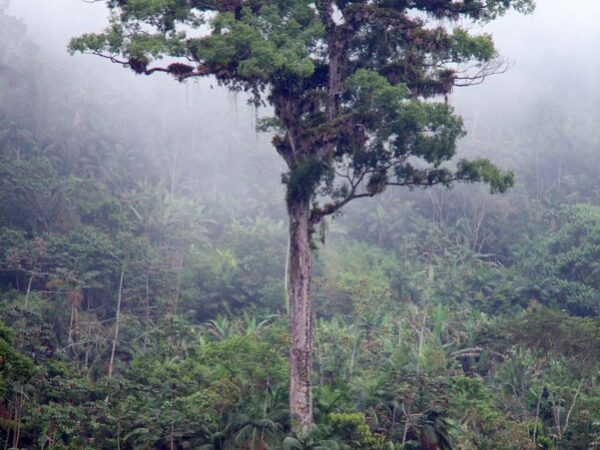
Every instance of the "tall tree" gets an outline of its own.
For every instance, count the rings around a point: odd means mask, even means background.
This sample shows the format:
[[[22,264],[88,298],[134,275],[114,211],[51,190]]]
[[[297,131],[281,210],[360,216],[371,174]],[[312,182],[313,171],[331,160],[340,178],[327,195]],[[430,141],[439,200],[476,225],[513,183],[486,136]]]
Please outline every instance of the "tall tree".
[[[248,91],[255,103],[272,105],[275,117],[263,121],[263,129],[274,131],[273,146],[289,167],[284,177],[290,236],[289,270],[291,350],[290,355],[290,410],[295,428],[306,433],[312,422],[312,339],[310,287],[311,270],[310,253],[312,236],[317,225],[325,217],[336,213],[351,200],[378,195],[388,186],[416,186],[449,185],[457,181],[490,183],[492,191],[504,191],[513,182],[513,174],[502,172],[487,160],[462,160],[455,164],[448,163],[455,155],[457,141],[464,133],[462,121],[444,99],[456,85],[474,84],[502,68],[490,35],[472,35],[460,24],[488,22],[512,8],[525,13],[533,8],[533,0],[106,0],[111,13],[110,26],[102,33],[85,35],[71,40],[70,51],[97,54],[141,74],[168,73],[181,81],[195,77],[213,76],[230,89]]]

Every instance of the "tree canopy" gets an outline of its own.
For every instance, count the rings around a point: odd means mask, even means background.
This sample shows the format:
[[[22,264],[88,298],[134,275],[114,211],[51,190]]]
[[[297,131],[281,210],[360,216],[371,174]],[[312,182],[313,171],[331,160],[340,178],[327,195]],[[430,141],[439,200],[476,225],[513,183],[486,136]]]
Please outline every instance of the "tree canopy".
[[[447,103],[434,100],[449,95],[455,86],[472,84],[503,68],[489,34],[474,35],[461,25],[461,19],[476,22],[492,20],[512,8],[522,12],[532,11],[532,1],[316,1],[192,1],[159,0],[155,1],[107,1],[112,13],[110,26],[102,33],[84,35],[71,41],[70,50],[96,54],[122,64],[141,74],[165,72],[180,80],[211,75],[232,89],[248,91],[256,104],[270,104],[274,109],[274,118],[263,120],[262,129],[275,132],[273,143],[291,170],[285,178],[289,196],[307,196],[314,201],[311,220],[316,223],[324,216],[336,212],[352,199],[376,195],[390,185],[407,186],[449,185],[454,181],[487,181],[494,191],[503,191],[513,183],[512,175],[498,170],[488,160],[460,161],[454,166],[444,164],[455,156],[456,142],[464,133],[463,124]]]

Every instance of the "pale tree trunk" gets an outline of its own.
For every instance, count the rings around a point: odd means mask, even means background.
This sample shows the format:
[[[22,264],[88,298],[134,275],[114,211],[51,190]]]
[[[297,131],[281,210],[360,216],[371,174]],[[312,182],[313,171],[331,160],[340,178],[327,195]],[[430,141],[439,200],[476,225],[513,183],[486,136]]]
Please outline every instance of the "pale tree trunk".
[[[22,424],[22,412],[24,401],[24,388],[25,387],[21,386],[15,407],[15,425],[13,437],[13,448],[17,449],[19,446],[20,436]],[[8,428],[7,431],[8,434]]]
[[[24,307],[26,311],[28,308],[28,302],[30,295],[31,291],[32,283],[34,279],[34,271],[32,271],[30,275],[30,276],[27,288],[25,300],[25,304]]]
[[[310,430],[313,417],[312,393],[311,388],[312,364],[312,318],[310,288],[310,233],[309,212],[310,208],[308,200],[290,199],[288,203],[290,248],[289,253],[289,282],[291,343],[290,356],[290,394],[289,403],[293,429],[306,435]]]
[[[566,433],[568,428],[570,419],[573,411],[577,402],[577,400],[584,382],[584,381],[583,377],[578,385],[578,386],[569,409],[566,416],[562,434]]]
[[[117,308],[116,312],[114,334],[111,351],[108,370],[108,379],[110,380],[112,377],[117,342],[119,337],[120,315],[121,312],[122,294],[124,275],[124,271],[125,267],[123,263],[121,269],[119,287],[118,291]]]
[[[535,419],[533,431],[532,441],[535,443],[537,442],[536,440],[537,436],[538,424],[540,416],[541,402],[544,390],[544,383],[545,375],[543,372],[542,374],[540,390],[537,397],[536,408]]]

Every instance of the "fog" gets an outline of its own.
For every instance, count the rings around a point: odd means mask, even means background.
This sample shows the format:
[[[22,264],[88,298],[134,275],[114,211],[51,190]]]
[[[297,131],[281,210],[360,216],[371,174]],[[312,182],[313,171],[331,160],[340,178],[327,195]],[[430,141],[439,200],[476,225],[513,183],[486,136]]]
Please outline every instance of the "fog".
[[[501,56],[512,64],[507,73],[489,78],[481,87],[473,87],[458,90],[455,95],[456,102],[461,105],[476,98],[485,103],[503,98],[504,106],[515,108],[551,93],[555,96],[586,95],[589,100],[590,92],[582,93],[586,87],[598,85],[600,73],[593,68],[593,55],[597,54],[600,31],[596,19],[600,11],[600,4],[586,0],[575,0],[567,2],[559,0],[540,0],[533,14],[527,16],[511,13],[484,27],[483,31],[492,33]],[[90,4],[81,0],[11,0],[8,12],[24,20],[28,28],[28,33],[44,51],[58,57],[66,55],[66,47],[71,37],[87,32],[100,30],[107,24],[107,13],[102,3]],[[116,66],[112,67],[104,61],[99,61],[93,67],[105,76],[115,76],[120,83],[130,82],[136,86],[141,85],[146,95],[174,83],[165,76],[159,83],[149,85],[148,81]],[[69,64],[76,67],[91,63],[92,57],[78,55],[69,59]],[[180,87],[171,92],[184,92],[184,88]]]
[[[512,65],[507,73],[491,77],[481,86],[460,89],[456,92],[455,100],[462,114],[469,119],[474,115],[473,111],[483,110],[495,117],[509,121],[539,102],[553,102],[567,106],[573,106],[580,102],[594,102],[598,100],[600,73],[594,67],[594,55],[598,53],[598,43],[600,39],[600,29],[597,25],[596,17],[600,11],[600,3],[581,0],[566,2],[558,0],[543,0],[538,2],[535,12],[528,16],[510,14],[490,24],[485,30],[493,34],[500,55]]]
[[[26,23],[28,34],[39,48],[46,68],[58,71],[65,85],[82,83],[105,101],[99,102],[105,113],[124,122],[114,124],[131,134],[135,130],[141,134],[154,134],[158,128],[162,130],[168,147],[165,151],[206,154],[208,148],[215,149],[210,161],[203,160],[204,174],[210,171],[213,185],[221,175],[228,178],[233,174],[220,173],[219,165],[234,164],[233,152],[242,157],[259,156],[259,161],[253,163],[260,169],[263,162],[260,158],[269,146],[269,137],[256,133],[256,110],[248,105],[244,95],[232,93],[216,84],[214,80],[195,80],[181,84],[166,76],[140,77],[120,66],[90,55],[68,55],[67,46],[70,39],[82,33],[102,30],[107,25],[107,11],[102,3],[91,4],[80,0],[17,0],[10,3],[8,12]],[[271,166],[276,170],[267,177],[278,179],[281,168],[278,160]],[[141,142],[147,140],[139,136],[129,136]]]
[[[279,112],[291,133],[278,150],[295,165],[289,174],[268,133],[258,133],[256,124],[271,111],[249,105],[247,93],[229,91],[210,77],[180,83],[165,74],[140,75],[100,57],[66,52],[71,37],[102,30],[108,22],[106,0],[0,0],[0,440],[6,448],[81,449],[456,449],[587,450],[600,447],[600,78],[597,61],[600,48],[600,2],[588,0],[540,0],[533,15],[509,14],[481,27],[461,22],[473,32],[491,33],[507,70],[447,95],[446,79],[405,73],[407,92],[369,73],[359,72],[340,112],[322,126],[321,94],[335,100],[335,86],[297,98],[291,94]],[[455,46],[424,39],[421,26],[401,46],[444,57]],[[396,18],[380,8],[380,26],[397,26]],[[454,145],[462,129],[451,108],[463,118],[467,135]],[[439,92],[434,105],[416,95]],[[162,1],[130,1],[129,5],[163,5]],[[288,89],[286,69],[283,74],[277,88]],[[272,39],[278,27],[265,18]],[[520,0],[494,0],[493,4],[518,4]],[[418,5],[456,5],[451,0]],[[321,83],[319,69],[309,83]]]
[[[255,130],[257,112],[247,104],[244,96],[230,93],[211,80],[203,79],[180,84],[166,76],[138,76],[120,66],[90,55],[68,55],[66,49],[70,38],[82,33],[101,30],[107,23],[107,12],[102,2],[92,4],[79,0],[13,0],[7,10],[26,24],[28,34],[40,49],[46,70],[58,72],[55,82],[82,84],[104,100],[102,107],[106,115],[115,118],[115,125],[140,145],[153,141],[150,137],[159,127],[162,131],[161,144],[165,146],[165,154],[181,153],[202,155],[196,161],[197,167],[185,167],[180,170],[196,171],[203,180],[214,189],[232,189],[240,196],[244,189],[235,183],[239,171],[247,171],[247,165],[261,173],[261,180],[271,180],[268,189],[283,194],[278,180],[284,166],[270,146],[269,136],[257,134]],[[520,170],[514,154],[498,145],[492,145],[490,140],[500,141],[533,123],[533,117],[550,109],[566,116],[572,111],[581,111],[595,107],[599,100],[600,72],[594,68],[600,34],[596,19],[600,12],[600,4],[584,0],[566,2],[559,0],[541,0],[532,15],[509,14],[483,27],[481,31],[493,34],[499,54],[510,66],[508,72],[489,77],[482,85],[456,89],[450,100],[465,120],[468,136],[461,145],[463,154],[489,157],[503,166]],[[511,150],[523,157],[526,147]]]

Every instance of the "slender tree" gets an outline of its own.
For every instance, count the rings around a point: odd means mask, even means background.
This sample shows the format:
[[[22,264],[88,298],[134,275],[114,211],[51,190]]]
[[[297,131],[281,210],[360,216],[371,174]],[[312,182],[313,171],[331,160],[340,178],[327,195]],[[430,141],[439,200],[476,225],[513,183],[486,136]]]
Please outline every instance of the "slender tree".
[[[526,13],[534,7],[531,0],[106,0],[111,13],[109,26],[104,32],[85,35],[71,40],[70,51],[97,54],[141,74],[167,73],[181,81],[195,77],[212,76],[231,89],[248,91],[256,105],[271,105],[274,115],[262,122],[262,129],[274,132],[273,146],[289,167],[283,178],[287,188],[286,201],[289,218],[289,285],[291,342],[290,359],[290,411],[295,429],[307,433],[312,422],[312,339],[310,287],[311,271],[311,236],[322,218],[336,213],[351,200],[375,196],[390,186],[416,186],[449,185],[456,181],[489,183],[493,191],[503,191],[512,184],[513,174],[500,171],[488,160],[450,162],[455,154],[457,140],[464,134],[463,124],[445,100],[456,85],[469,85],[503,69],[490,36],[472,34],[462,25],[489,21],[511,9]]]

